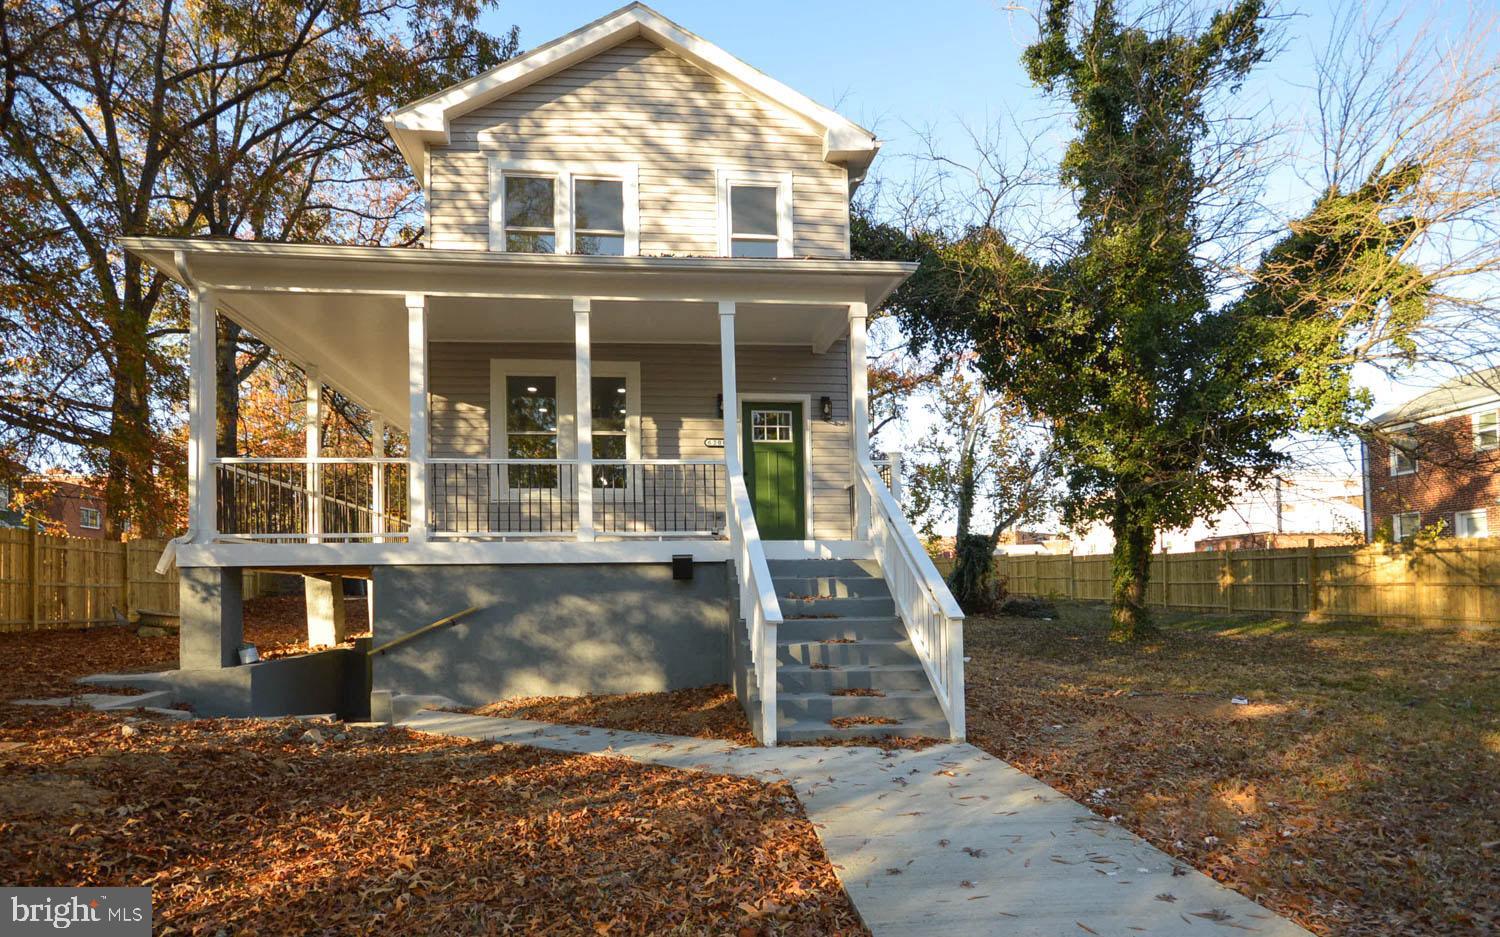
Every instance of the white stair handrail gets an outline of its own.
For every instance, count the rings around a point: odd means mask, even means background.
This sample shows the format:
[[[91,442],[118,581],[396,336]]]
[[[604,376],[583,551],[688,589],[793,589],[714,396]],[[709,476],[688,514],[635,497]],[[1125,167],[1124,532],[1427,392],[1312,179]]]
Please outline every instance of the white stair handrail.
[[[728,480],[732,510],[729,523],[740,587],[740,611],[749,632],[751,656],[760,697],[760,737],[763,745],[775,747],[777,739],[777,628],[784,620],[775,591],[747,489],[742,473],[731,469]]]
[[[874,466],[866,457],[860,456],[857,475],[871,502],[870,538],[872,546],[909,637],[948,719],[951,740],[962,741],[966,734],[964,692],[963,613],[931,559]]]

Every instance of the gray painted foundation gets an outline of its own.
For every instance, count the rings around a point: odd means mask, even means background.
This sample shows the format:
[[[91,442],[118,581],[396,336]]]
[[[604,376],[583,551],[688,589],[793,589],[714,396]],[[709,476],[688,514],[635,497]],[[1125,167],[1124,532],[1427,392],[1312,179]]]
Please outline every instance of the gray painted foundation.
[[[242,571],[238,568],[184,567],[179,570],[179,610],[181,630],[179,636],[179,666],[185,670],[214,669],[238,665],[238,648],[243,639]]]
[[[725,563],[695,563],[693,580],[673,581],[669,563],[646,564],[385,566],[374,569],[374,586],[379,599],[372,621],[375,647],[474,605],[480,610],[452,625],[426,634],[373,658],[372,689],[397,695],[442,695],[469,706],[520,696],[650,692],[728,682],[731,676],[729,587]]]

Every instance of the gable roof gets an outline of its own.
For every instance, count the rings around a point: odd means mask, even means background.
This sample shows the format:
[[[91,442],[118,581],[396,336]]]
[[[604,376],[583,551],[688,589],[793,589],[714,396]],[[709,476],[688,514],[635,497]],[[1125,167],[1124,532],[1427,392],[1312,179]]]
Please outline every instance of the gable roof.
[[[864,174],[880,145],[874,134],[752,67],[639,2],[635,2],[477,76],[405,106],[384,118],[385,126],[420,181],[424,178],[427,145],[447,145],[452,120],[585,60],[630,38],[645,37],[711,74],[800,119],[823,138],[823,159],[848,167],[852,187]]]
[[[1376,416],[1369,421],[1370,426],[1387,426],[1437,418],[1491,403],[1500,403],[1500,366],[1471,372],[1450,380],[1398,406]]]

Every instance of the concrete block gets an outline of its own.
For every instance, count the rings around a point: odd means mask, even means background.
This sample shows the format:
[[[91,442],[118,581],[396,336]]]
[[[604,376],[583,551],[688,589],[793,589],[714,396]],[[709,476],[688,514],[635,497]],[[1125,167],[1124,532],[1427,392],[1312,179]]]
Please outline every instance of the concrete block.
[[[342,643],[346,633],[343,577],[338,575],[304,576],[304,588],[309,646],[314,648],[332,646]]]

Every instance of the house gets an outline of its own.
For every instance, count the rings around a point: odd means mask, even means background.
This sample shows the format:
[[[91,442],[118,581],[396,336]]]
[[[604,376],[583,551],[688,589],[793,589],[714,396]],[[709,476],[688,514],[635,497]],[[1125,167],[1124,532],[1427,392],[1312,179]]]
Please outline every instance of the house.
[[[306,574],[315,644],[340,638],[334,581],[370,577],[373,633],[368,681],[375,712],[427,695],[469,705],[520,695],[647,691],[733,681],[760,739],[881,732],[964,737],[962,616],[880,476],[867,445],[866,317],[916,266],[850,259],[849,200],[879,148],[875,136],[636,2],[485,73],[391,113],[385,125],[426,193],[427,249],[127,237],[124,247],[184,285],[190,296],[190,531],[174,549],[182,583],[182,668],[222,709],[308,706],[326,665],[305,661],[299,676],[276,661],[240,666],[239,570],[272,569]],[[305,458],[221,458],[214,448],[214,314],[233,318],[305,370],[310,389]],[[366,458],[324,457],[317,430],[320,386],[333,386],[409,437],[409,455],[388,458],[378,442]],[[841,729],[845,716],[891,722]],[[868,685],[885,696],[834,694]]]
[[[1442,536],[1487,537],[1500,528],[1500,406],[1500,368],[1488,368],[1462,375],[1368,421],[1362,452],[1367,497],[1366,537],[1373,540],[1382,530],[1398,541],[1406,540],[1424,528],[1437,528]]]
[[[23,475],[19,482],[0,482],[0,526],[19,527],[29,526],[34,521],[40,524],[44,532],[86,539],[104,539],[105,500],[94,479],[88,476],[50,471]]]
[[[1310,540],[1322,546],[1358,540],[1363,526],[1365,500],[1360,479],[1352,474],[1305,469],[1280,473],[1244,491],[1216,515],[1198,520],[1185,529],[1159,531],[1155,552],[1178,553],[1213,550],[1305,547]],[[1115,538],[1107,525],[1093,525],[1074,541],[1073,550],[1077,555],[1094,555],[1111,552]]]

